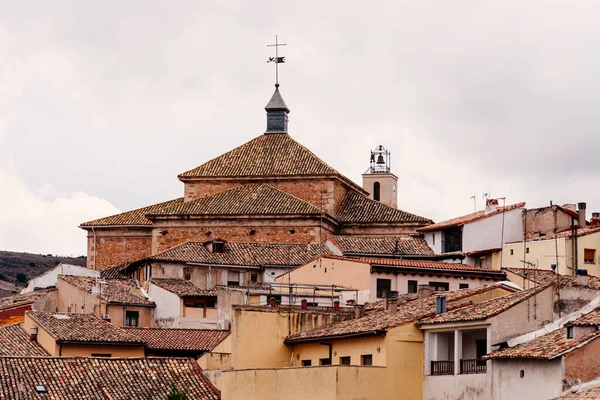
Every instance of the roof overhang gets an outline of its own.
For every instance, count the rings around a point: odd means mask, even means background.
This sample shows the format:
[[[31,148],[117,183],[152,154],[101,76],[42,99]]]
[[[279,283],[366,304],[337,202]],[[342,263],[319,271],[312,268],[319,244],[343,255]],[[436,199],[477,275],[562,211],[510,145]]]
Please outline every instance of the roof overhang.
[[[404,273],[434,274],[436,275],[440,274],[444,275],[484,277],[495,279],[504,280],[506,279],[506,273],[499,271],[492,270],[488,271],[440,269],[430,268],[411,267],[399,266],[377,265],[373,264],[371,267],[372,271],[395,273]]]
[[[300,337],[292,338],[291,339],[287,338],[283,342],[290,345],[305,343],[320,342],[326,340],[342,340],[347,339],[367,337],[378,336],[382,336],[386,335],[387,331],[385,330],[370,330],[372,331],[343,334],[304,338]]]

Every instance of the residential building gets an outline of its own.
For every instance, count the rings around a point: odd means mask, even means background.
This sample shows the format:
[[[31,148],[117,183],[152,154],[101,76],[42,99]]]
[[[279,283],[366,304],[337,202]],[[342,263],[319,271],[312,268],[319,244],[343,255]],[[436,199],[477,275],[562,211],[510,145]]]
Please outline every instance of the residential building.
[[[37,291],[0,298],[0,326],[4,322],[10,320],[11,323],[22,322],[26,311],[32,310],[33,309],[37,311],[56,311],[57,295],[57,290],[37,290]]]
[[[26,287],[20,293],[28,293],[37,290],[51,288],[56,288],[58,280],[58,275],[74,275],[79,276],[100,277],[100,271],[93,270],[85,267],[65,263],[61,263],[43,274],[29,280]]]
[[[486,209],[416,229],[424,235],[427,243],[436,254],[444,254],[451,258],[457,255],[463,255],[466,264],[496,269],[500,269],[500,257],[499,253],[504,243],[523,239],[523,216],[525,203],[518,203],[506,206],[499,206],[497,199],[488,199]]]
[[[585,206],[579,208],[579,213],[574,204],[567,204],[562,206],[556,205],[551,205],[543,207],[528,209],[525,210],[524,228],[527,240],[542,238],[549,235],[571,229],[573,225],[579,221],[580,213],[582,213],[583,221],[581,226],[585,226]],[[581,205],[586,203],[579,203]]]
[[[63,313],[93,314],[102,317],[117,326],[128,326],[151,327],[152,312],[156,305],[147,295],[136,281],[124,279],[100,279],[92,277],[64,275],[59,275],[58,284],[58,292],[57,311]]]
[[[469,265],[422,260],[414,260],[379,258],[353,258],[330,255],[325,255],[293,270],[288,274],[280,276],[277,281],[282,284],[290,283],[294,285],[308,284],[324,286],[333,286],[350,289],[342,293],[342,302],[350,300],[356,304],[362,304],[386,297],[393,293],[403,294],[408,293],[416,293],[419,286],[428,285],[432,290],[443,291],[471,288],[481,286],[491,282],[506,280],[504,272]]]
[[[100,358],[78,357],[0,357],[0,396],[9,399],[26,399],[51,398],[65,400],[78,400],[84,399],[99,400],[163,399],[167,397],[173,385],[186,393],[189,399],[208,400],[216,400],[220,398],[219,392],[202,373],[201,369],[195,360],[188,358]]]
[[[290,136],[287,129],[289,111],[277,87],[267,106],[267,128],[265,133],[230,151],[178,175],[178,179],[183,183],[183,197],[119,214],[82,223],[81,228],[87,231],[88,247],[88,268],[102,270],[160,253],[185,242],[202,242],[212,238],[220,238],[232,242],[278,243],[310,243],[314,245],[324,243],[330,235],[355,235],[394,236],[415,233],[417,228],[430,224],[431,220],[396,208],[381,201],[369,198],[371,188],[364,189],[328,165]],[[380,190],[380,199],[392,204],[394,196],[383,190],[395,180],[390,171],[386,171],[389,176],[378,175],[384,188]],[[278,129],[270,129],[277,123]]]
[[[23,329],[32,335],[31,340],[37,341],[46,352],[53,356],[131,357],[144,357],[145,342],[137,336],[132,335],[108,322],[93,315],[86,314],[49,313],[32,311],[27,311],[23,325]]]

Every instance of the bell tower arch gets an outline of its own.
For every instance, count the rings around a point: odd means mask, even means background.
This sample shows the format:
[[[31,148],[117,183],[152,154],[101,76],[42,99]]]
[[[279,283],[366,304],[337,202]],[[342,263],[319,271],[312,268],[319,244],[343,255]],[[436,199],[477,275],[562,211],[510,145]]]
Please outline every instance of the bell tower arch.
[[[371,153],[369,167],[366,172],[362,175],[363,179],[363,189],[369,193],[369,198],[390,206],[397,208],[397,184],[398,178],[391,171],[391,153],[383,146],[379,144]]]

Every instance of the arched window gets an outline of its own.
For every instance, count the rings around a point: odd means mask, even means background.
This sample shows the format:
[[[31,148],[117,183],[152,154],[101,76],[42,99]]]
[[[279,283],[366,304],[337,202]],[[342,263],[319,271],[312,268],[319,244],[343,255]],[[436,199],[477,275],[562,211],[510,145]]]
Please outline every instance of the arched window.
[[[380,184],[379,182],[375,182],[374,184],[373,191],[373,196],[374,200],[379,201],[380,201]]]

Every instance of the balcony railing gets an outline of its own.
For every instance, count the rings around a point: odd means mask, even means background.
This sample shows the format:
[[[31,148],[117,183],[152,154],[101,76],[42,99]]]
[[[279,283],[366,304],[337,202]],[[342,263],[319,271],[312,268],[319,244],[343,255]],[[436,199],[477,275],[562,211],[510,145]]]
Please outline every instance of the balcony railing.
[[[469,374],[486,373],[486,369],[487,365],[486,361],[479,359],[461,359],[460,362],[460,374]]]
[[[454,373],[454,361],[450,360],[445,360],[443,361],[431,361],[431,375],[453,375]]]

